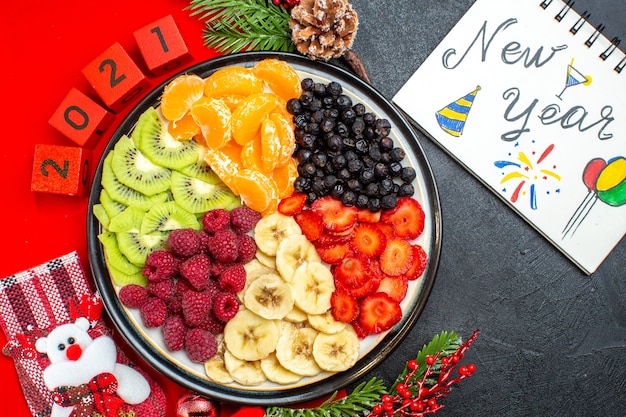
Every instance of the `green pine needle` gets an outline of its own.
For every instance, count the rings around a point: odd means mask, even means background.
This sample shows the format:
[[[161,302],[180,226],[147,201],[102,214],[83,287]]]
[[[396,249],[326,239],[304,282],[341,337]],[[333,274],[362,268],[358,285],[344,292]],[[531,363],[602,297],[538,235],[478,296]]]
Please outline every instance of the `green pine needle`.
[[[360,383],[352,392],[345,397],[339,400],[335,400],[336,392],[320,406],[314,408],[304,409],[295,409],[283,407],[270,407],[265,410],[265,417],[351,417],[366,414],[371,410],[373,406],[379,402],[383,394],[387,393],[383,380],[374,377],[368,381]]]
[[[290,14],[284,7],[267,0],[191,0],[189,8],[192,16],[196,16],[200,19],[206,21],[206,27],[203,33],[204,45],[219,52],[227,54],[248,50],[277,51],[293,52],[296,48],[291,38],[291,31],[289,27]]]

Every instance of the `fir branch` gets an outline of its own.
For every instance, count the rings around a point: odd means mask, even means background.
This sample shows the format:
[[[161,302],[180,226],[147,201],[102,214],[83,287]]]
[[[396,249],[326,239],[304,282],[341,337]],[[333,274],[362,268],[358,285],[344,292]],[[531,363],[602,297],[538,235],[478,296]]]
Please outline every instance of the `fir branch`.
[[[352,392],[345,397],[339,400],[335,400],[337,393],[336,392],[320,406],[308,409],[297,409],[278,407],[271,407],[266,409],[265,414],[266,417],[351,417],[361,415],[368,412],[376,403],[380,401],[381,396],[386,393],[386,389],[382,380],[375,377],[368,381],[360,383]]]
[[[206,21],[206,27],[203,34],[205,46],[212,48],[223,53],[233,53],[245,50],[263,50],[292,52],[296,49],[291,38],[291,31],[289,27],[290,13],[283,7],[266,0],[191,0],[189,8],[192,10],[191,15]]]

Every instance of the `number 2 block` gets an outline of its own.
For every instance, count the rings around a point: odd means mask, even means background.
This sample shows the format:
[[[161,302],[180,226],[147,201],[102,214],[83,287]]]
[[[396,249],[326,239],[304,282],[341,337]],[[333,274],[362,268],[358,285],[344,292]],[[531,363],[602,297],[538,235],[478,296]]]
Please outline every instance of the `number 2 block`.
[[[41,192],[74,196],[82,196],[88,188],[90,178],[91,164],[90,160],[91,156],[91,152],[83,148],[78,147],[38,144],[35,148],[34,160],[31,184],[31,190],[35,192]]]
[[[121,110],[141,94],[149,86],[149,81],[132,59],[119,43],[115,43],[108,49],[83,69],[82,73],[98,94],[106,106],[115,112]]]
[[[168,15],[151,24],[147,25],[140,29],[136,30],[133,34],[146,64],[150,72],[155,75],[162,75],[177,68],[190,61],[192,58],[175,22],[172,16]]]
[[[72,88],[55,112],[49,121],[50,124],[79,146],[84,147],[91,147],[96,139],[100,137],[113,118],[112,114],[76,88]]]

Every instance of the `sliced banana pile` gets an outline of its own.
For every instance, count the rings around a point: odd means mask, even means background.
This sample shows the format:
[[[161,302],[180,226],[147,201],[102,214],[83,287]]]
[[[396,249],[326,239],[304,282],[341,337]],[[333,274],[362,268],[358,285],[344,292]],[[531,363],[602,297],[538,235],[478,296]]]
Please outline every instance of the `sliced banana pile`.
[[[335,288],[333,277],[328,267],[322,263],[313,244],[308,241],[293,218],[276,212],[258,221],[254,232],[258,250],[256,259],[245,265],[247,276],[246,286],[238,295],[243,305],[235,317],[228,322],[220,339],[218,353],[205,364],[206,375],[213,381],[222,384],[236,383],[247,386],[259,385],[267,381],[283,385],[295,383],[305,376],[314,376],[324,371],[337,372],[347,370],[355,364],[359,356],[359,340],[352,327],[334,320],[330,311],[330,298]]]

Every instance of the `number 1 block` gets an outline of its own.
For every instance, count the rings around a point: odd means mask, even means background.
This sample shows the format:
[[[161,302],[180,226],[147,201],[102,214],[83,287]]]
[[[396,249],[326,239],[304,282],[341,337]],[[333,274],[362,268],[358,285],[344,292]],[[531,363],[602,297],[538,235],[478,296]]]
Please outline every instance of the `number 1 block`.
[[[91,152],[83,148],[53,145],[38,144],[35,148],[34,161],[31,184],[31,190],[35,192],[42,192],[75,196],[82,196],[88,188],[90,178],[91,164],[90,160],[91,156]]]
[[[94,144],[95,140],[101,136],[103,132],[113,119],[113,115],[79,90],[72,88],[55,112],[49,121],[50,124],[74,142],[81,147],[90,147]]]
[[[141,94],[149,86],[149,81],[132,59],[119,43],[115,43],[107,50],[88,65],[81,71],[103,101],[105,105],[113,111],[117,112],[122,109]]]
[[[147,25],[140,29],[136,30],[133,34],[146,64],[150,72],[155,75],[161,75],[173,70],[192,60],[192,58],[175,22],[172,16],[169,15],[151,24]]]

